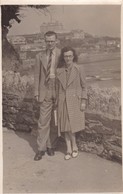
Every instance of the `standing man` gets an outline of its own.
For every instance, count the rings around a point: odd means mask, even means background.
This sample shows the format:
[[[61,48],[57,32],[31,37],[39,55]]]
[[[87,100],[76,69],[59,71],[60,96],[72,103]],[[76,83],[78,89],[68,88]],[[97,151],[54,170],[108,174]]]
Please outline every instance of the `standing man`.
[[[37,136],[38,151],[33,159],[37,161],[41,160],[46,151],[48,155],[53,156],[54,154],[53,143],[56,138],[52,139],[51,138],[52,133],[50,128],[51,114],[56,98],[56,87],[55,89],[56,83],[56,70],[60,54],[60,50],[56,47],[57,38],[57,34],[56,33],[52,31],[47,31],[44,36],[46,44],[46,50],[42,53],[37,54],[36,58],[35,71],[35,76],[34,74],[35,82],[35,97],[36,101],[38,101],[40,105],[40,114],[38,124],[38,138]]]

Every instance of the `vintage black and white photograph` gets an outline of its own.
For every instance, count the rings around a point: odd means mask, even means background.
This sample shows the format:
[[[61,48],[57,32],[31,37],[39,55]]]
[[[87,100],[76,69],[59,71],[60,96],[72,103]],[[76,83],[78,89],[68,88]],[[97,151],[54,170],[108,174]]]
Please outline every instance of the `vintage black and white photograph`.
[[[17,5],[11,4],[1,6],[2,52],[2,126],[3,130],[2,134],[3,140],[3,193],[90,193],[123,192],[122,171],[122,152],[121,85],[121,4],[73,4],[66,5],[40,4],[30,4],[20,5],[18,1]]]

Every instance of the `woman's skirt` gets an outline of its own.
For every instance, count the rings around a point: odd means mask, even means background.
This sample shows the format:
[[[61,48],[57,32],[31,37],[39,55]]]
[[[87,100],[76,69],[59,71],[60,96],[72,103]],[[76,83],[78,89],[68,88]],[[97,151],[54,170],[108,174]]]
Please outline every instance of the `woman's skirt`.
[[[71,130],[69,118],[68,113],[66,99],[63,103],[63,106],[60,108],[62,108],[59,114],[59,120],[60,132],[70,132]]]

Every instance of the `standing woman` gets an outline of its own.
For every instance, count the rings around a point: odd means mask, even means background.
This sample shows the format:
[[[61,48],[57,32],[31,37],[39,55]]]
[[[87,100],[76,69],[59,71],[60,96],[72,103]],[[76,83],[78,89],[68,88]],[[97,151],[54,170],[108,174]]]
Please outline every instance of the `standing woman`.
[[[78,156],[78,146],[77,148],[75,133],[84,129],[85,127],[85,116],[84,112],[86,107],[87,92],[86,91],[86,84],[85,75],[83,70],[82,65],[77,65],[77,56],[74,49],[70,47],[64,47],[61,52],[60,60],[59,65],[57,69],[57,89],[58,109],[58,129],[59,135],[63,132],[65,136],[65,138],[67,149],[65,156],[65,159],[68,160],[72,157],[74,158]]]

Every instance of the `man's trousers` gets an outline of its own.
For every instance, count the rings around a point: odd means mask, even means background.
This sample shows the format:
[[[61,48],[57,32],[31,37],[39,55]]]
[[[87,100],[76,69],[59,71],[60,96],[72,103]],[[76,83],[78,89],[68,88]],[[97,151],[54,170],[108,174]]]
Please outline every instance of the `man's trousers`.
[[[38,149],[40,151],[46,151],[46,148],[53,148],[53,144],[57,138],[57,134],[51,126],[51,116],[54,106],[56,98],[56,92],[55,83],[55,79],[50,79],[48,84],[47,87],[46,95],[44,101],[40,103],[40,112],[38,124],[38,135],[37,139]]]

